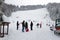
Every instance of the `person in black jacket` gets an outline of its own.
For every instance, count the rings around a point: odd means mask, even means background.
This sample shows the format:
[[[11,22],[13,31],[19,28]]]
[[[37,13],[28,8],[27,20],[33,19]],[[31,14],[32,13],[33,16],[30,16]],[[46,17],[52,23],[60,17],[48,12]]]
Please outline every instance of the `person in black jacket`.
[[[28,23],[26,21],[25,25],[25,29],[28,29]]]
[[[27,33],[29,31],[28,27],[28,23],[26,21],[25,25],[25,29]]]
[[[39,23],[37,23],[37,29],[39,27]]]
[[[31,21],[30,25],[30,29],[33,30],[33,22]]]
[[[25,26],[25,20],[23,20],[22,25],[22,32],[24,32]]]
[[[18,31],[19,22],[17,20],[17,29]]]

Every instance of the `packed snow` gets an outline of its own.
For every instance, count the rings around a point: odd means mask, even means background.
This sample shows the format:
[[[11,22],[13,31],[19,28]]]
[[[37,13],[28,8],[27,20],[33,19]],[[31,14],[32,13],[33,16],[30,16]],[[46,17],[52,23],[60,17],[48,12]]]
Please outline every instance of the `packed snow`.
[[[6,35],[2,38],[0,38],[0,40],[60,40],[60,36],[59,35],[55,35],[54,32],[50,30],[50,26],[49,26],[45,24],[50,24],[50,25],[54,24],[54,21],[51,20],[49,16],[49,14],[46,8],[40,8],[42,9],[33,10],[25,11],[21,11],[13,12],[11,16],[12,17],[6,17],[4,14],[3,17],[4,21],[11,22],[9,27],[9,31],[8,35]],[[28,25],[29,29],[29,32],[22,32],[22,25],[21,24],[19,25],[19,29],[17,30],[16,31],[17,26],[16,28],[16,22],[19,21],[20,24],[24,19],[26,22],[27,20],[29,27]],[[30,22],[33,21],[34,25],[33,27],[33,31],[30,30]],[[38,27],[40,28],[37,28],[36,23],[41,23],[42,21],[42,28]],[[6,32],[6,27],[5,30]]]

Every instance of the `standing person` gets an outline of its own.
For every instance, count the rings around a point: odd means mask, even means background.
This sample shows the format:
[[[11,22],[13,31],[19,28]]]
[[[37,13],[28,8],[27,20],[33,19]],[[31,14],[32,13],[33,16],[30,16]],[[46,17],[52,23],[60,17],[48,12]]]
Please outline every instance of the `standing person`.
[[[17,20],[17,29],[18,31],[19,22]]]
[[[31,21],[30,25],[30,29],[33,30],[33,22]]]
[[[39,23],[37,23],[37,29],[39,27]]]
[[[22,32],[24,32],[25,26],[25,20],[23,20],[22,25]]]
[[[42,26],[42,21],[40,24],[40,29]]]
[[[25,26],[26,32],[30,31],[29,30],[28,27],[28,23],[26,21]]]
[[[25,25],[25,29],[29,28],[28,27],[28,23],[26,21]]]

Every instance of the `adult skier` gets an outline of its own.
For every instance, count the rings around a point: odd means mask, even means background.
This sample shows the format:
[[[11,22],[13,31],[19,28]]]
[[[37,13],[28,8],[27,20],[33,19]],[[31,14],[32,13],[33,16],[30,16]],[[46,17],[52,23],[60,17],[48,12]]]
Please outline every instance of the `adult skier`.
[[[31,21],[30,25],[30,29],[33,30],[33,22]]]

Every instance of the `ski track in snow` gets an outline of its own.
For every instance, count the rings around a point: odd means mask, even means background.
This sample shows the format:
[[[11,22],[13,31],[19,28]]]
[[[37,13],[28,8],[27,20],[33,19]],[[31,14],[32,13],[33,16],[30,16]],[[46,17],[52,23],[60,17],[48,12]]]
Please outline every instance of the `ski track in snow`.
[[[49,18],[49,15],[47,17],[45,17],[46,16],[46,14],[50,14],[48,13],[46,8],[38,9],[37,10],[30,10],[30,11],[18,11],[18,12],[14,12],[14,13],[12,13],[11,17],[5,17],[5,20],[4,21],[10,21],[11,23],[9,28],[9,34],[4,36],[4,38],[0,38],[0,40],[60,40],[60,36],[54,34],[53,31],[50,31],[49,26],[46,26],[46,24],[50,22],[50,24],[53,24],[53,21],[51,21],[51,19]],[[16,30],[16,22],[18,20],[20,24],[24,20],[28,22],[28,25],[30,22],[32,20],[34,24],[34,26],[33,26],[33,31],[30,31],[30,29],[29,29],[29,32],[23,32],[21,31],[21,24],[19,25],[19,29],[18,30]],[[42,28],[37,28],[36,23],[38,23],[39,22],[40,23],[42,21]],[[30,25],[29,28],[30,28]],[[9,19],[7,20],[7,19]],[[45,17],[45,18],[44,17]]]

